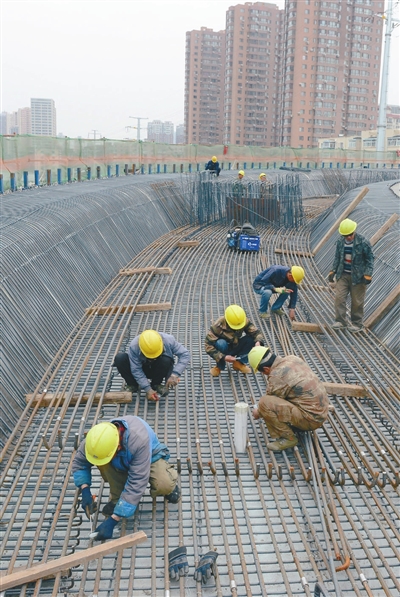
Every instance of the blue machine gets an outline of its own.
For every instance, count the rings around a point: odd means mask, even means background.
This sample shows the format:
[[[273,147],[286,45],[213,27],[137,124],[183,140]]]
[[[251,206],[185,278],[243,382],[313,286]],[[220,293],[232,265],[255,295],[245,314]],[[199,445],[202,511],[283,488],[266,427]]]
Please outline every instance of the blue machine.
[[[251,251],[258,252],[260,249],[260,237],[253,226],[247,222],[240,226],[234,219],[231,223],[227,236],[228,247],[233,250],[244,251]]]

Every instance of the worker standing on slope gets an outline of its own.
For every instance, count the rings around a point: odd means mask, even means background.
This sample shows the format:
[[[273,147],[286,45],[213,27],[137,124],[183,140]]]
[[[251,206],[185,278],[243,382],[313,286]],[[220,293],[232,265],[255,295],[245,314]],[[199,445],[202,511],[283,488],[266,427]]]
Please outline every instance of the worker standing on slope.
[[[273,451],[280,451],[296,446],[298,441],[293,428],[305,431],[314,430],[322,426],[327,419],[329,402],[325,387],[305,362],[301,359],[295,356],[280,357],[272,353],[269,348],[265,347],[254,347],[249,354],[249,363],[255,372],[259,371],[268,377],[266,395],[262,396],[257,407],[253,409],[253,416],[255,420],[262,418],[266,424],[272,440],[266,447]]]
[[[251,373],[251,370],[246,363],[248,362],[248,354],[252,347],[264,345],[264,340],[262,334],[247,317],[245,312],[242,307],[233,304],[226,308],[224,316],[217,319],[211,326],[205,340],[205,349],[209,356],[216,361],[216,365],[211,370],[212,377],[218,377],[225,368],[226,363],[233,363],[233,369],[244,374]]]
[[[295,320],[295,310],[297,299],[298,286],[305,276],[304,269],[299,266],[294,266],[290,267],[278,265],[272,265],[260,273],[255,279],[253,283],[253,288],[256,293],[261,295],[260,308],[259,313],[261,318],[269,318],[268,306],[272,294],[278,294],[280,295],[271,309],[271,313],[281,315],[285,314],[282,307],[287,298],[290,296],[289,309],[289,316],[291,321]]]
[[[347,327],[346,316],[346,303],[349,293],[351,298],[351,325],[346,329],[355,334],[363,329],[364,304],[367,286],[371,283],[373,270],[374,256],[370,242],[363,235],[356,233],[357,223],[349,219],[345,219],[340,223],[339,230],[340,237],[337,241],[334,261],[328,277],[329,282],[333,283],[336,274],[335,303],[335,322],[331,328],[336,329],[343,329]]]
[[[130,342],[128,353],[119,353],[115,356],[113,364],[125,380],[129,390],[133,392],[140,388],[145,391],[147,400],[158,401],[160,396],[166,396],[171,388],[175,387],[180,382],[180,377],[190,362],[190,352],[171,335],[151,330],[146,330]],[[177,363],[173,360],[177,356]],[[165,385],[162,384],[165,379]]]
[[[213,156],[207,163],[205,167],[205,170],[209,170],[211,172],[215,172],[217,176],[219,176],[221,169],[218,161],[216,156]]]
[[[169,451],[166,445],[160,442],[152,428],[141,418],[128,415],[123,417],[100,423],[91,428],[86,438],[79,447],[73,460],[72,469],[75,485],[81,489],[82,500],[81,505],[85,512],[92,514],[96,509],[90,487],[92,483],[91,469],[94,465],[99,469],[101,476],[110,486],[110,501],[104,506],[102,513],[109,517],[96,529],[98,541],[112,538],[114,528],[121,519],[133,516],[149,482],[151,497],[164,496],[168,502],[177,503],[180,498],[180,489],[177,483],[178,474],[173,465],[169,464]]]

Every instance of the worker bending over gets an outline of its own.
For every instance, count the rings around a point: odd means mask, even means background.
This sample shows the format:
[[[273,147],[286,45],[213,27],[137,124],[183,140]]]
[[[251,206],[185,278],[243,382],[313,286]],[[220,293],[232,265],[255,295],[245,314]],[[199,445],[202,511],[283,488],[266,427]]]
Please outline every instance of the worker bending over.
[[[260,273],[255,279],[253,283],[253,288],[255,292],[261,296],[260,307],[259,311],[260,317],[265,319],[270,317],[268,310],[269,301],[273,293],[280,295],[271,309],[271,313],[281,315],[285,314],[281,307],[290,295],[289,310],[289,316],[291,320],[295,320],[295,310],[297,299],[298,286],[305,276],[304,269],[299,266],[294,266],[290,267],[278,265],[272,265]]]
[[[101,476],[110,486],[110,501],[102,508],[102,513],[109,517],[96,529],[97,535],[95,539],[100,541],[112,538],[114,528],[121,519],[133,516],[149,482],[151,497],[164,496],[170,503],[177,503],[180,498],[180,489],[177,483],[178,473],[168,461],[170,456],[167,446],[159,441],[155,432],[144,420],[136,416],[127,415],[121,418],[116,418],[108,422],[103,422],[92,427],[78,449],[73,461],[72,469],[75,485],[81,489],[82,509],[86,512],[93,513],[96,509],[90,487],[92,483],[91,469],[93,465],[99,469]]]
[[[130,342],[128,353],[118,353],[114,359],[113,366],[117,368],[121,376],[125,379],[128,390],[134,392],[140,388],[145,391],[147,400],[158,401],[161,396],[166,396],[171,388],[175,387],[180,382],[180,377],[190,362],[190,352],[171,335],[151,330],[146,330]],[[177,363],[173,360],[177,356]],[[165,385],[162,384],[165,379]]]
[[[218,161],[216,156],[213,156],[207,163],[205,167],[205,170],[209,170],[211,172],[215,172],[217,176],[219,176],[221,169]]]
[[[225,315],[216,320],[211,326],[205,340],[205,349],[209,356],[215,360],[217,364],[211,370],[212,377],[218,377],[225,368],[227,362],[233,364],[233,369],[244,374],[251,373],[251,369],[247,366],[249,351],[255,346],[260,346],[264,344],[263,336],[260,332],[247,317],[243,308],[238,305],[231,305],[225,309]]]
[[[272,353],[268,347],[254,347],[249,354],[249,362],[255,372],[259,371],[268,377],[266,395],[262,396],[257,407],[253,409],[253,416],[256,420],[261,417],[265,422],[272,440],[267,446],[271,451],[279,451],[294,447],[299,443],[293,428],[305,431],[315,430],[323,425],[327,418],[329,401],[324,385],[303,360],[295,356],[280,357]]]

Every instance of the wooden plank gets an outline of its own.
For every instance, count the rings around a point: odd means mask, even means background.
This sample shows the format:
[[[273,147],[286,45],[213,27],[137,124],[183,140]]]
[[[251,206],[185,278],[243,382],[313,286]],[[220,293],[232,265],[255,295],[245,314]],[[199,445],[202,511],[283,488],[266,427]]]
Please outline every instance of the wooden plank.
[[[336,221],[329,230],[319,242],[313,250],[313,254],[315,255],[331,236],[337,231],[340,224],[342,220],[346,219],[349,215],[361,201],[369,191],[368,187],[364,187]]]
[[[398,284],[391,292],[376,310],[365,320],[364,325],[365,327],[370,328],[377,324],[396,303],[399,298],[400,294],[400,284]]]
[[[371,246],[373,246],[379,241],[395,222],[399,219],[399,214],[395,213],[391,215],[391,216],[386,222],[373,236],[370,241]]]
[[[130,269],[128,268],[124,269],[120,269],[119,274],[122,275],[129,276],[137,274],[148,273],[152,273],[158,275],[172,275],[172,269],[168,267],[146,267],[142,268]]]
[[[190,241],[179,241],[177,244],[178,247],[195,247],[199,245],[200,243],[200,241],[192,240],[188,240]]]
[[[122,314],[124,313],[139,312],[160,311],[169,310],[173,307],[169,301],[164,303],[158,303],[142,304],[134,306],[127,306],[119,307],[118,305],[105,307],[91,307],[85,310],[86,315],[106,315],[119,312]]]
[[[291,255],[291,254],[304,257],[310,257],[310,258],[314,256],[314,253],[307,252],[299,250],[293,250],[281,249],[277,248],[279,249],[275,249],[275,253],[278,254],[287,254]]]
[[[341,396],[360,397],[368,397],[369,395],[367,390],[361,386],[354,384],[348,384],[328,382],[322,382],[328,394],[333,394]]]
[[[319,324],[313,323],[303,322],[299,322],[293,321],[292,324],[292,330],[295,331],[307,332],[316,333],[323,333],[323,330]]]
[[[131,392],[120,391],[122,392],[113,391],[111,392],[106,392],[103,399],[103,404],[128,404],[132,402],[132,396]],[[49,392],[41,394],[37,394],[31,405],[33,407],[40,402],[40,407],[48,407],[56,394]],[[73,407],[78,401],[79,397],[79,393],[75,393],[69,398],[68,405]],[[98,404],[100,400],[101,395],[100,391],[94,395],[93,402],[94,404]],[[83,394],[83,395],[80,401],[81,404],[86,404],[89,399],[89,394]],[[34,395],[35,394],[31,393],[25,395],[27,404],[31,400]],[[59,403],[63,405],[66,400],[66,396],[64,394]],[[58,400],[60,399],[60,395],[58,395]]]
[[[97,546],[88,548],[60,558],[37,564],[26,570],[18,571],[1,577],[1,591],[5,591],[11,588],[35,581],[48,575],[52,575],[75,566],[81,565],[85,563],[99,558],[112,553],[118,552],[142,542],[146,540],[148,536],[142,531],[121,537],[117,539],[105,542]]]

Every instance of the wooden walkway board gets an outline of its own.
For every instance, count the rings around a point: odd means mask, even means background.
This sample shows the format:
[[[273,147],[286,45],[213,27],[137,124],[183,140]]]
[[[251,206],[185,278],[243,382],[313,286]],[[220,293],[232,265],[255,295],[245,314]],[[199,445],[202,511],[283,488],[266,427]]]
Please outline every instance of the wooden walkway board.
[[[132,402],[132,396],[131,392],[120,391],[122,392],[113,391],[111,392],[106,392],[103,399],[103,404],[128,404]],[[40,402],[40,407],[48,407],[56,395],[60,405],[65,405],[66,397],[62,395],[61,401],[59,395],[50,392],[36,395],[31,405],[32,408]],[[74,406],[78,401],[79,397],[79,393],[76,393],[69,399],[68,406]],[[89,399],[89,394],[84,394],[80,400],[80,404],[86,404]],[[101,395],[100,391],[94,395],[93,403],[98,405]],[[26,395],[26,401],[28,404],[34,395],[31,393]]]
[[[391,215],[391,216],[386,222],[373,236],[370,241],[371,246],[374,246],[384,235],[397,220],[398,220],[399,216],[397,213],[395,213]]]
[[[172,275],[172,269],[168,267],[144,267],[146,268],[126,269],[121,269],[119,272],[120,275],[130,276],[132,275],[146,273],[152,273],[158,275]]]
[[[398,284],[390,293],[377,309],[374,312],[374,313],[367,318],[364,323],[364,327],[371,328],[381,320],[386,314],[396,303],[399,298],[400,294],[400,284]]]
[[[294,331],[298,331],[316,333],[323,333],[323,330],[319,324],[304,322],[299,322],[293,321],[292,324],[292,330]]]
[[[314,257],[314,253],[298,250],[291,250],[278,248],[274,250],[276,254],[293,254],[298,256],[307,257]]]
[[[354,384],[348,384],[328,382],[322,382],[328,394],[332,394],[341,396],[356,397],[368,397],[369,395],[367,390],[361,386]]]
[[[84,550],[78,551],[70,555],[61,557],[57,559],[37,564],[28,569],[21,570],[1,577],[0,581],[1,591],[5,591],[11,588],[35,581],[44,577],[85,563],[99,558],[112,553],[118,552],[142,542],[146,540],[148,536],[142,531],[121,537]]]
[[[194,247],[199,246],[200,242],[201,241],[193,240],[189,240],[187,241],[179,241],[177,244],[178,247]]]
[[[164,303],[158,303],[140,304],[135,306],[123,306],[121,307],[117,305],[105,307],[91,307],[85,310],[87,315],[108,315],[114,313],[120,312],[121,314],[125,313],[138,312],[143,312],[171,310],[172,306],[170,302],[166,302]]]

